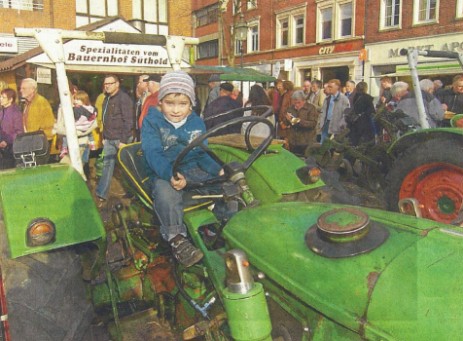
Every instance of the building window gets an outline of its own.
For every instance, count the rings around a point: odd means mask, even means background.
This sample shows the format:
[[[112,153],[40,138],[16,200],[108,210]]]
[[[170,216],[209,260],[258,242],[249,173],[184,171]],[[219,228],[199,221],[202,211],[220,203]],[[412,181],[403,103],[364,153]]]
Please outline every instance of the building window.
[[[340,37],[347,37],[352,36],[352,3],[346,3],[348,4],[343,4],[339,6],[340,18]]]
[[[198,47],[198,59],[207,58],[217,57],[218,55],[218,40],[212,40],[210,41],[204,42],[199,44]]]
[[[258,23],[249,23],[248,28],[249,26],[247,41],[247,51],[250,52],[255,52],[259,51],[259,27]]]
[[[114,16],[118,15],[118,7],[117,0],[76,0],[76,27],[78,27],[104,19],[109,16]]]
[[[317,41],[327,41],[335,39],[340,39],[352,37],[354,34],[354,20],[353,13],[355,13],[353,6],[355,5],[352,1],[340,0],[319,0],[318,7]]]
[[[333,13],[332,7],[330,7],[321,10],[321,39],[324,40],[331,40],[332,38],[332,32],[333,28],[332,21],[332,11]]]
[[[456,18],[463,18],[463,0],[457,0],[456,9]]]
[[[247,10],[251,10],[257,8],[257,0],[247,0]]]
[[[204,26],[218,21],[219,12],[218,11],[218,6],[216,3],[215,5],[209,6],[195,12],[196,23],[196,27]]]
[[[415,24],[434,22],[438,21],[437,20],[438,10],[438,0],[414,0],[414,11],[413,15]]]
[[[0,0],[0,8],[7,8],[19,10],[34,11],[43,11],[44,6],[43,5],[43,0]]]
[[[132,15],[133,19],[130,22],[142,32],[150,34],[168,34],[168,28],[167,17],[168,15],[167,0],[132,0]]]
[[[286,19],[284,19],[280,20],[280,46],[283,47],[284,47],[288,46],[289,42],[289,22],[287,17]]]
[[[295,29],[294,42],[296,44],[302,44],[304,41],[304,16],[300,15],[301,16],[296,16],[294,19],[294,25]]]
[[[305,25],[306,7],[306,3],[305,5],[293,8],[289,11],[287,10],[283,12],[277,14],[277,31],[276,35],[277,39],[277,48],[280,48],[304,44],[305,40]]]
[[[395,28],[400,27],[401,11],[401,0],[382,0],[381,3],[380,16],[381,14],[381,23],[380,28],[382,29]]]

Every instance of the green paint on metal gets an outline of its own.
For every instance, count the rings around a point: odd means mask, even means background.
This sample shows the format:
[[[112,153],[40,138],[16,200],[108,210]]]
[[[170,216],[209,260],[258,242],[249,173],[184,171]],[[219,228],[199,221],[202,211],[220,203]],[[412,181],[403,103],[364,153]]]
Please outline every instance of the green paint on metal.
[[[223,299],[232,336],[236,340],[271,340],[270,334],[271,332],[271,324],[269,314],[266,303],[263,287],[260,283],[255,283],[255,287],[245,294],[232,293],[226,289],[223,293]]]
[[[85,183],[78,173],[70,166],[59,164],[54,164],[34,168],[18,169],[2,172],[0,179],[0,192],[2,200],[3,215],[7,231],[11,257],[15,258],[20,256],[64,247],[98,239],[105,235],[103,223],[89,191]],[[36,247],[30,247],[26,245],[26,231],[29,224],[36,218],[48,218],[56,225],[56,241],[48,245]]]
[[[305,244],[305,234],[308,228],[315,224],[320,214],[341,206],[337,205],[310,203],[278,203],[242,211],[235,215],[224,230],[224,236],[231,247],[244,250],[253,266],[263,272],[276,283],[309,307],[343,326],[369,339],[457,339],[461,333],[463,318],[461,311],[461,284],[463,280],[463,252],[461,245],[463,234],[458,230],[436,222],[398,214],[370,209],[360,209],[370,215],[371,220],[384,224],[390,233],[389,238],[380,246],[369,253],[338,259],[325,258],[312,252]],[[420,337],[413,337],[414,333]]]
[[[304,184],[297,176],[296,171],[305,165],[304,161],[296,157],[280,145],[271,145],[267,154],[263,155],[253,163],[252,167],[247,170],[246,175],[247,182],[254,196],[262,203],[268,203],[280,201],[283,195],[297,193],[324,186],[324,183],[320,180],[313,184]],[[228,146],[211,144],[210,148],[226,163],[233,161],[244,162],[250,154],[246,150],[234,148]]]
[[[340,226],[346,226],[358,223],[363,219],[361,217],[351,212],[343,210],[340,210],[335,213],[328,216],[326,220],[327,222],[332,224],[336,224]]]

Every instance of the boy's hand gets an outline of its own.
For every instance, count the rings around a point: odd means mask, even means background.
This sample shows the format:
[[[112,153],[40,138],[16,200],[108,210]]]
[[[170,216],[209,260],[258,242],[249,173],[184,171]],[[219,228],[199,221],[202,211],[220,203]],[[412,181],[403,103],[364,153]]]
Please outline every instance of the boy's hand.
[[[185,178],[181,173],[177,173],[176,175],[177,179],[173,176],[170,181],[173,188],[177,190],[181,190],[186,187],[187,182]]]

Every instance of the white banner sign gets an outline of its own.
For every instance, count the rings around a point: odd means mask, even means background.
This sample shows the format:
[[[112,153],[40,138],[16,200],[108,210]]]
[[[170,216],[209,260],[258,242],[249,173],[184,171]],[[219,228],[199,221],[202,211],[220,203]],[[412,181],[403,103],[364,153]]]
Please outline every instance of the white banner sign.
[[[167,52],[165,48],[159,46],[143,45],[115,44],[107,44],[100,41],[94,41],[74,40],[64,44],[65,64],[86,65],[136,66],[163,67],[170,67]],[[41,54],[28,60],[28,62],[40,64],[52,63],[45,54]]]
[[[39,67],[37,67],[36,74],[38,83],[47,84],[52,84],[51,69],[47,68]]]
[[[11,37],[0,37],[0,52],[13,53],[18,53],[18,43],[17,38]]]

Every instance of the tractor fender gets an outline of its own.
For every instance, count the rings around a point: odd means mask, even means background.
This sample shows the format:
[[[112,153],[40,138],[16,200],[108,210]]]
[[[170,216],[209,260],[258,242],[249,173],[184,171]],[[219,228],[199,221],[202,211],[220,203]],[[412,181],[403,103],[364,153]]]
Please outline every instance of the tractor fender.
[[[86,184],[78,172],[72,166],[60,164],[51,164],[32,168],[18,168],[2,172],[0,179],[1,208],[7,235],[9,252],[11,258],[57,249],[99,239],[104,235],[104,226],[98,211]],[[51,241],[43,245],[32,246],[27,237],[27,229],[38,219],[44,219],[51,222],[55,230],[55,234]]]
[[[435,128],[419,130],[417,131],[408,133],[404,135],[392,144],[388,149],[388,154],[394,158],[395,158],[409,148],[430,140],[435,139],[443,139],[450,140],[454,141],[456,146],[462,144],[463,144],[462,135],[463,137],[463,129],[450,127],[448,128]]]

